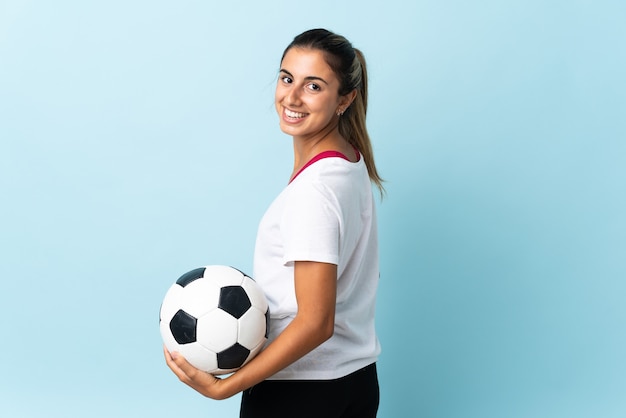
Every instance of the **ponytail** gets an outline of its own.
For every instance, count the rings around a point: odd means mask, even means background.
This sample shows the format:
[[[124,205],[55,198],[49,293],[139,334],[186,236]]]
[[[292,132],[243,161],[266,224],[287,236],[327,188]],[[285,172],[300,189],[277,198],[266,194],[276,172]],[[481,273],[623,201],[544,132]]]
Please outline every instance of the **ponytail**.
[[[346,110],[343,116],[340,117],[338,129],[341,135],[353,146],[358,149],[362,156],[366,165],[370,179],[376,186],[379,190],[382,197],[385,192],[383,185],[383,180],[378,173],[375,163],[371,141],[366,126],[367,102],[367,71],[364,56],[360,50],[354,48],[355,56],[349,77],[352,85],[356,88],[357,93],[352,103]],[[348,91],[343,94],[350,93]]]

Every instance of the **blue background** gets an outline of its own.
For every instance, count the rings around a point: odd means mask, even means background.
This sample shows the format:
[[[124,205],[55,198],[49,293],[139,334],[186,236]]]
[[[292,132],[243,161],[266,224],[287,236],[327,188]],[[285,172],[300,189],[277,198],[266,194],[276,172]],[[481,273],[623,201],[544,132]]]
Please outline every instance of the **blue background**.
[[[265,208],[284,185],[292,167],[291,139],[280,132],[273,108],[273,91],[280,55],[293,36],[311,27],[326,27],[346,36],[368,57],[371,84],[368,122],[380,171],[387,180],[388,197],[379,205],[382,267],[377,322],[384,350],[379,363],[382,394],[380,417],[471,418],[626,417],[626,83],[626,4],[622,1],[408,1],[226,2],[180,1],[0,1],[0,369],[0,414],[9,417],[237,416],[239,397],[219,402],[205,399],[178,382],[163,363],[157,313],[166,288],[184,271],[206,264],[230,264],[250,272],[256,227]]]

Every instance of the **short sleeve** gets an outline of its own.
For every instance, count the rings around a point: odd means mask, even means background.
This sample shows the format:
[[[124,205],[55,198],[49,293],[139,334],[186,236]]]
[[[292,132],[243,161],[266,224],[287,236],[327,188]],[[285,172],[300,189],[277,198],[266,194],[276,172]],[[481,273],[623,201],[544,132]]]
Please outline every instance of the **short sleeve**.
[[[312,261],[338,264],[339,254],[340,218],[337,203],[332,192],[321,184],[306,183],[299,184],[297,190],[290,194],[289,199],[286,203],[280,227],[284,245],[283,264],[289,264],[296,261]]]

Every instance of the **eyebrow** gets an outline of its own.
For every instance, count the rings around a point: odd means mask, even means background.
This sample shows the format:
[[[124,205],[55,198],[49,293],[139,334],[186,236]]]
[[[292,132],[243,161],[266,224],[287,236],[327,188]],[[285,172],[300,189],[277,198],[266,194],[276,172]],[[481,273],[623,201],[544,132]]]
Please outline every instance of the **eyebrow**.
[[[322,78],[321,77],[313,76],[308,76],[304,78],[305,81],[309,81],[318,80],[328,85],[328,82]],[[286,70],[281,68],[279,72],[284,73],[289,76],[293,78],[293,76],[290,72]]]

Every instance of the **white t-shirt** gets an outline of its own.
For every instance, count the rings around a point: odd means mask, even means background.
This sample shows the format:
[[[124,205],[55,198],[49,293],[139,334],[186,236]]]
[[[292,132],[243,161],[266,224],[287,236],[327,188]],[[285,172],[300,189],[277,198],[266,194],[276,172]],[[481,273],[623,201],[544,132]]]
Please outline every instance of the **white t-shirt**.
[[[297,309],[294,285],[294,261],[314,261],[336,264],[338,268],[337,297],[334,336],[302,358],[269,379],[333,379],[345,376],[376,361],[381,349],[375,332],[374,321],[376,292],[379,278],[378,244],[375,208],[371,183],[363,159],[353,163],[339,157],[331,157],[317,160],[300,172],[272,203],[260,222],[255,249],[253,276],[267,295],[270,308],[270,343],[280,334],[295,316]]]

